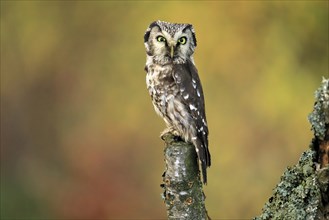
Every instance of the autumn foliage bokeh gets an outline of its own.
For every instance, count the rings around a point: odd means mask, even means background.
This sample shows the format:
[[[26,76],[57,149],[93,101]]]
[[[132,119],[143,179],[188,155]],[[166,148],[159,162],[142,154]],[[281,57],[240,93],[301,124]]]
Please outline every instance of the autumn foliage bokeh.
[[[1,1],[1,219],[155,219],[166,218],[165,206],[161,200],[161,175],[164,169],[163,154],[163,142],[158,138],[165,124],[154,112],[145,84],[143,34],[150,23],[158,19],[174,22],[183,22],[193,24],[198,42],[194,58],[203,84],[210,135],[210,148],[212,156],[212,165],[208,172],[209,184],[205,187],[206,203],[209,215],[214,219],[248,219],[259,214],[285,167],[296,163],[301,153],[307,148],[312,136],[306,116],[311,112],[314,100],[313,93],[320,84],[322,76],[328,77],[328,1],[121,1]]]

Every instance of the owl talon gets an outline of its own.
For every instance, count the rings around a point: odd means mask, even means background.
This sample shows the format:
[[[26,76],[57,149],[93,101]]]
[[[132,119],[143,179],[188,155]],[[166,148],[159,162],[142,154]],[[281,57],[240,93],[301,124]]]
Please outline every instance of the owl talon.
[[[166,140],[166,137],[171,136],[172,136],[172,140],[175,142],[183,141],[183,140],[180,136],[177,130],[176,130],[171,127],[167,128],[160,134],[160,136],[162,140]]]
[[[168,127],[163,131],[161,132],[160,136],[162,139],[168,134],[172,134],[174,136],[180,137],[180,135],[177,130],[176,130],[172,127]]]
[[[166,136],[170,133],[166,128],[165,130],[161,132],[160,137],[162,140],[165,140]]]
[[[184,140],[179,136],[174,135],[173,139],[174,139],[175,142],[179,142]]]

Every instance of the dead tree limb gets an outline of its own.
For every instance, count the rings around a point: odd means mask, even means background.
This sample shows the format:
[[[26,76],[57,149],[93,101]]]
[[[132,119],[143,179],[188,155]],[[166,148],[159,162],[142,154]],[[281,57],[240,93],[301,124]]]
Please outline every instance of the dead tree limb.
[[[315,94],[315,103],[313,111],[309,116],[309,120],[312,126],[314,137],[309,147],[301,156],[298,162],[295,166],[286,169],[268,202],[266,203],[260,216],[255,218],[255,220],[296,219],[307,219],[317,219],[315,220],[329,219],[329,167],[328,163],[329,153],[329,80],[323,79],[323,82]]]
[[[197,157],[194,146],[191,144],[178,139],[169,132],[161,137],[165,142],[166,146],[164,150],[166,168],[163,177],[163,184],[161,184],[164,190],[163,196],[166,206],[168,219],[173,220],[197,220],[208,219],[205,207],[205,197],[202,188],[203,186],[200,179],[200,175]]]

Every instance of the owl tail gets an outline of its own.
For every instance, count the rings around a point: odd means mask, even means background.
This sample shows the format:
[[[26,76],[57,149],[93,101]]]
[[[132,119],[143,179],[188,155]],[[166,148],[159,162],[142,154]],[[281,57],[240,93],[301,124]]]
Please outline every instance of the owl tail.
[[[210,167],[211,162],[210,155],[208,148],[208,147],[203,145],[201,141],[197,139],[193,144],[195,145],[198,158],[201,166],[201,170],[203,179],[203,182],[206,186],[207,182],[207,167]]]
[[[206,186],[207,182],[207,165],[205,163],[201,162],[202,175],[203,179],[203,182]]]

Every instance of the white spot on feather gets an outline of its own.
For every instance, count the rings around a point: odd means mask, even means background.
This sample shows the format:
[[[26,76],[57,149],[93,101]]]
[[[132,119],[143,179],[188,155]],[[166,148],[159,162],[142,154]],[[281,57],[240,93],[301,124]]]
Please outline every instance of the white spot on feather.
[[[194,105],[190,104],[189,105],[190,110],[197,110],[197,109]]]
[[[198,89],[197,88],[197,93],[198,97],[200,97],[200,93]]]
[[[179,83],[181,82],[181,77],[177,74],[174,75],[178,84]]]
[[[184,99],[188,99],[189,98],[189,94],[187,94],[183,96]]]

